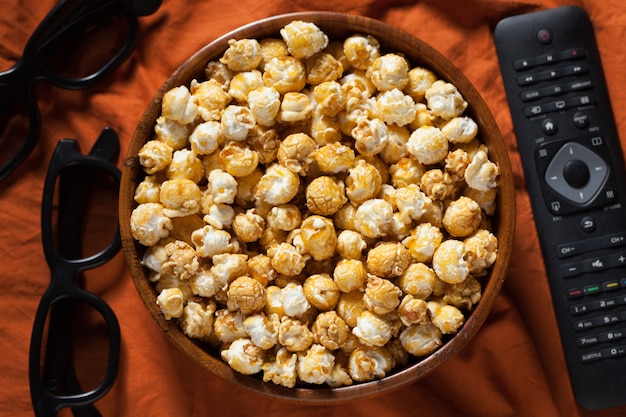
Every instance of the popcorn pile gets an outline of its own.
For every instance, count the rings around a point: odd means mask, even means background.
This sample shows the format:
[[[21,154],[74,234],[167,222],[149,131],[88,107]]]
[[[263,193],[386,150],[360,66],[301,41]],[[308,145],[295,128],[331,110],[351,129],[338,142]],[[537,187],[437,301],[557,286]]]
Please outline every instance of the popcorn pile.
[[[218,348],[224,361],[241,374],[262,374],[263,380],[291,388],[299,382],[337,387],[381,378],[409,362],[411,356],[423,357],[435,351],[464,324],[465,317],[481,299],[481,279],[496,260],[497,240],[490,230],[490,216],[494,214],[499,171],[477,136],[477,124],[463,113],[468,105],[455,86],[440,79],[429,69],[413,66],[399,53],[383,53],[375,37],[356,34],[342,41],[332,41],[314,24],[295,20],[280,30],[280,38],[232,40],[221,58],[206,65],[206,80],[171,89],[164,95],[154,137],[137,154],[147,176],[136,189],[131,225],[134,238],[147,248],[143,261],[158,294],[157,302],[167,320],[176,320],[185,334]]]

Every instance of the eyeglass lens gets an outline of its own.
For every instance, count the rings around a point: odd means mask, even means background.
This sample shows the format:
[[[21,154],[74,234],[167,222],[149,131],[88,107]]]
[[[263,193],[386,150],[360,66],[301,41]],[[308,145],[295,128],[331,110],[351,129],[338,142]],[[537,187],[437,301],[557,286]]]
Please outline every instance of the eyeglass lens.
[[[67,166],[62,169],[55,182],[55,199],[53,203],[53,243],[55,251],[60,254],[63,258],[71,260],[88,258],[97,254],[104,250],[114,238],[118,230],[117,201],[118,190],[116,181],[105,171],[81,164]]]
[[[67,297],[56,300],[48,308],[44,330],[41,354],[40,375],[42,387],[50,394],[62,397],[69,397],[93,391],[104,382],[107,368],[110,358],[111,352],[103,347],[110,346],[109,329],[102,315],[90,304],[81,300]]]
[[[92,4],[93,7],[70,10],[65,14],[61,14],[41,28],[40,36],[36,39],[36,49],[41,65],[49,72],[63,79],[79,79],[90,76],[99,72],[123,50],[128,47],[132,35],[128,16],[122,13],[117,1],[109,1]],[[57,24],[56,20],[62,21],[64,24]]]
[[[20,92],[12,85],[0,83],[0,167],[4,167],[11,164],[11,160],[17,155],[29,152],[30,145],[29,136],[38,134],[38,123],[31,123],[32,119],[39,119],[38,113],[34,107],[28,103],[29,98]]]
[[[21,60],[12,68],[0,73],[0,179],[5,177],[31,153],[35,146],[39,135],[40,123],[39,109],[34,97],[33,81],[44,78],[60,88],[75,89],[88,87],[115,68],[128,57],[135,45],[137,26],[137,18],[123,0],[63,0],[39,25],[28,42]]]

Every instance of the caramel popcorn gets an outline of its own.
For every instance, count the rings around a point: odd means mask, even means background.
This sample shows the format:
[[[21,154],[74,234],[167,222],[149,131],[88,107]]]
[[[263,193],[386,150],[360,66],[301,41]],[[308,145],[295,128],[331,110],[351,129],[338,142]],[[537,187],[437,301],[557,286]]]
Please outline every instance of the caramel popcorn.
[[[211,79],[203,82],[199,82],[196,80],[192,80],[190,91],[198,107],[198,113],[204,121],[215,121],[220,119],[222,112],[231,99],[233,97],[223,88],[221,84],[215,80]]]
[[[391,225],[393,214],[393,208],[389,203],[381,199],[374,198],[366,201],[358,206],[355,214],[354,225],[357,231],[370,238],[378,238],[386,235]]]
[[[273,126],[281,106],[280,93],[271,87],[259,86],[259,87],[249,92],[246,98],[251,111],[255,119],[256,123],[266,126]]]
[[[300,380],[307,383],[318,384],[323,384],[329,377],[330,379],[335,363],[335,357],[325,346],[318,344],[314,344],[304,353],[298,353],[297,373]]]
[[[264,85],[272,87],[281,94],[285,94],[289,92],[297,92],[303,89],[306,84],[306,70],[304,64],[299,60],[292,56],[286,56],[282,57],[275,57],[265,64],[265,69],[263,73],[263,77]]]
[[[392,312],[399,305],[402,292],[399,288],[390,281],[386,279],[370,274],[367,279],[365,291],[363,299],[368,310],[379,315],[383,315]]]
[[[361,260],[357,259],[351,259],[342,259],[338,261],[333,272],[333,279],[338,289],[343,292],[349,292],[363,289],[367,278],[367,270]],[[341,233],[349,232],[347,230]]]
[[[249,147],[238,142],[228,142],[219,153],[218,160],[224,171],[230,174],[234,177],[244,177],[253,173],[257,167],[259,159],[257,152],[253,150]]]
[[[275,163],[266,168],[265,172],[255,187],[254,196],[259,199],[269,204],[275,205],[286,204],[297,194],[300,183],[298,175],[285,166]]]
[[[148,142],[142,146],[138,153],[139,161],[147,174],[153,174],[159,171],[166,169],[169,165],[172,159],[173,153],[173,148],[163,141],[158,141],[154,140]]]
[[[156,244],[162,239],[168,237],[173,226],[171,218],[165,215],[163,206],[159,203],[145,203],[139,205],[132,211],[130,221],[131,231],[134,239],[145,246],[152,246]]]
[[[437,76],[431,70],[421,67],[414,67],[408,71],[408,83],[405,88],[405,92],[411,96],[416,102],[422,102],[427,91],[437,79]]]
[[[259,281],[247,276],[241,276],[230,283],[227,294],[228,298],[228,304],[232,311],[238,309],[245,315],[258,312],[263,309],[266,301],[265,288]]]
[[[245,140],[249,132],[254,126],[256,122],[252,111],[247,107],[231,104],[224,109],[221,119],[221,126],[224,137],[229,140],[237,141],[241,141]]]
[[[334,280],[327,274],[317,274],[309,276],[304,282],[303,287],[305,296],[311,305],[321,311],[327,311],[333,309],[339,300],[340,292]]]
[[[373,64],[374,60],[380,56],[380,44],[376,38],[372,36],[354,35],[346,39],[343,44],[343,51],[347,60],[355,69],[366,70]]]
[[[403,348],[411,354],[419,357],[428,355],[438,349],[442,344],[442,332],[431,322],[414,324],[405,328],[401,333],[399,337],[402,344]]]
[[[321,113],[328,116],[335,116],[345,108],[346,101],[342,87],[338,82],[333,80],[334,81],[325,81],[315,86],[312,91],[312,97],[318,108]]]
[[[467,197],[463,196],[458,199],[451,202],[446,209],[442,220],[444,226],[450,235],[454,237],[465,237],[475,232],[480,224],[482,219],[482,212],[478,203]]]
[[[346,203],[347,199],[345,195],[345,187],[343,182],[329,176],[321,176],[312,180],[306,189],[306,204],[309,211],[315,214],[327,216],[331,216],[338,211],[338,209]]]
[[[353,334],[358,337],[359,341],[368,346],[384,346],[391,338],[393,334],[393,327],[390,322],[379,315],[375,314],[368,310],[364,310],[357,319],[357,325],[352,330]]]
[[[309,117],[313,110],[313,105],[310,97],[306,94],[298,92],[286,92],[283,97],[277,117],[278,121],[286,123],[295,123],[304,121]]]
[[[293,21],[281,29],[280,33],[287,46],[289,54],[298,59],[307,58],[324,49],[329,44],[328,36],[313,23],[300,21]]]
[[[409,265],[402,275],[398,278],[398,285],[405,294],[414,296],[416,298],[425,300],[433,293],[436,283],[437,278],[433,270],[427,265],[421,262],[417,262]]]
[[[367,248],[367,244],[361,234],[352,230],[342,230],[337,237],[337,250],[344,260],[351,259],[359,259],[361,256],[363,251]]]
[[[445,159],[448,153],[449,143],[447,137],[442,133],[440,129],[434,126],[422,126],[412,132],[407,143],[407,150],[421,163],[427,165],[438,163]]]
[[[183,124],[191,123],[196,117],[198,109],[196,104],[191,95],[189,89],[185,86],[179,86],[172,89],[165,93],[162,100],[162,113],[165,118]]]
[[[179,324],[185,334],[190,337],[201,339],[208,338],[213,332],[214,315],[216,308],[215,302],[211,301],[205,304],[203,303],[189,300],[183,309],[182,315],[179,320]]]
[[[152,176],[147,176],[137,187],[134,194],[134,198],[135,202],[139,204],[152,203],[159,203],[160,197],[160,181],[156,177]]]
[[[297,355],[288,351],[288,350],[283,347],[278,350],[273,360],[265,361],[262,366],[263,372],[263,382],[272,382],[275,384],[284,386],[288,388],[293,388],[296,384],[297,376],[296,369]]]
[[[456,88],[453,84],[445,82],[437,79],[425,93],[425,96],[428,106],[435,115],[440,117],[445,120],[449,120],[455,117],[460,116],[467,106],[468,105]]]
[[[178,288],[167,288],[162,290],[157,298],[157,302],[166,319],[169,320],[173,318],[177,318],[181,316],[183,312],[184,306],[183,295],[182,291]]]
[[[393,53],[389,53],[376,58],[371,65],[367,69],[367,75],[378,90],[385,92],[395,89],[399,91],[405,88],[409,81],[408,73],[410,68],[408,62],[403,56]]]
[[[190,279],[199,269],[199,260],[196,251],[189,245],[182,241],[175,241],[167,244],[165,247],[166,258],[161,267],[162,271],[173,277],[182,280]]]
[[[307,83],[314,86],[329,82],[335,81],[341,77],[345,68],[342,63],[330,53],[324,52],[319,52],[307,59],[306,58],[305,64],[307,72]]]
[[[382,179],[378,170],[372,165],[363,160],[359,160],[352,168],[348,169],[348,176],[345,181],[346,187],[346,194],[350,201],[358,205],[377,196],[382,184]]]
[[[268,350],[275,346],[278,341],[278,328],[280,321],[277,314],[271,314],[269,317],[261,313],[248,316],[243,322],[244,329],[254,344],[264,350]]]
[[[399,242],[384,242],[369,250],[367,257],[367,268],[369,272],[379,277],[386,278],[398,277],[403,274],[409,264],[410,258],[410,254],[407,248]]]
[[[303,221],[300,229],[303,243],[306,250],[315,260],[320,260],[327,259],[333,256],[335,251],[337,239],[336,232],[332,220],[320,215],[313,215],[308,217]]]
[[[221,353],[222,358],[235,370],[245,375],[251,375],[260,372],[262,369],[264,361],[264,350],[255,345],[251,340],[242,338],[234,341],[224,350]]]
[[[214,120],[210,120],[197,125],[189,137],[189,140],[192,150],[201,155],[209,155],[213,153],[224,140],[221,125],[220,123]]]
[[[345,344],[346,341],[350,332],[349,326],[339,316],[334,309],[330,311],[325,311],[317,316],[312,326],[315,342],[320,344],[330,350],[336,350]]]
[[[239,40],[229,40],[228,44],[229,46],[220,60],[222,63],[227,65],[230,70],[235,71],[247,71],[252,70],[260,64],[262,58],[260,45],[258,41],[254,39],[243,39]]]
[[[375,36],[358,34],[332,41],[313,22],[293,21],[280,31],[280,37],[230,40],[222,56],[206,64],[205,77],[165,92],[153,136],[138,152],[138,161],[145,172],[132,196],[137,204],[130,218],[132,237],[147,248],[142,260],[157,294],[157,304],[167,320],[175,321],[185,335],[213,348],[237,373],[262,376],[263,381],[291,388],[301,383],[338,387],[379,379],[419,358],[433,353],[462,328],[469,313],[481,299],[482,280],[497,258],[498,240],[489,228],[498,190],[499,167],[491,161],[476,122],[465,112],[468,104],[456,88],[425,67],[414,66],[403,54],[384,50]]]
[[[239,339],[243,339],[248,338],[243,325],[243,317],[241,311],[231,311],[225,308],[224,309],[220,309],[215,312],[214,326],[213,326],[215,335],[219,341],[225,344],[225,346]]]
[[[469,263],[467,260],[467,249],[462,241],[450,239],[441,243],[434,253],[432,261],[434,270],[439,278],[446,283],[457,284],[464,281],[469,274]]]
[[[471,161],[466,168],[464,177],[469,187],[481,191],[487,191],[496,187],[499,173],[498,167],[488,159],[487,151],[481,148],[473,157]]]
[[[386,348],[375,346],[358,347],[350,354],[348,366],[349,374],[353,380],[361,382],[370,381],[384,377],[393,367],[395,363],[392,355]]]
[[[190,129],[190,125],[182,124],[175,120],[170,119],[163,116],[159,116],[156,121],[155,130],[156,139],[166,144],[175,150],[184,148],[186,145],[188,140]]]
[[[289,351],[294,352],[300,352],[305,351],[310,347],[313,342],[314,336],[312,332],[305,323],[285,315],[281,320],[279,327],[279,343]]]
[[[264,38],[259,41],[260,48],[260,52],[262,56],[262,60],[258,67],[259,69],[264,70],[265,64],[273,58],[285,57],[289,55],[288,47],[287,46],[283,39],[273,38]]]
[[[428,309],[432,318],[432,323],[444,334],[455,334],[464,322],[465,318],[462,312],[455,306],[446,304],[442,305],[435,301],[427,302]]]

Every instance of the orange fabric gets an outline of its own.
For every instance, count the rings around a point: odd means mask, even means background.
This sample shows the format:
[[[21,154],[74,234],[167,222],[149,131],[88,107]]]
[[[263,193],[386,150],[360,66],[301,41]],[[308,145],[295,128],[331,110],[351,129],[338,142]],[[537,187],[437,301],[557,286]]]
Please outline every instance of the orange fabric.
[[[435,47],[466,73],[490,107],[509,147],[517,187],[518,227],[508,275],[492,311],[479,333],[463,350],[423,380],[393,392],[335,407],[286,404],[250,393],[220,379],[197,366],[172,346],[151,318],[137,295],[121,253],[96,277],[95,290],[111,305],[120,322],[122,334],[121,363],[116,385],[99,404],[103,416],[316,416],[392,416],[453,417],[516,416],[541,417],[611,416],[626,415],[626,407],[591,414],[576,406],[569,384],[531,212],[491,34],[496,21],[511,14],[574,3],[586,9],[594,23],[623,147],[626,147],[626,99],[623,71],[626,61],[622,48],[626,26],[626,3],[621,0],[450,0],[446,1],[374,0],[250,0],[224,1],[165,0],[156,14],[141,19],[139,44],[129,60],[103,82],[88,90],[66,91],[41,83],[36,90],[42,114],[42,135],[37,149],[10,178],[0,183],[0,416],[32,416],[27,372],[30,332],[37,304],[49,281],[49,272],[43,256],[40,229],[40,201],[47,164],[59,138],[78,138],[82,152],[88,151],[105,124],[117,129],[124,153],[145,107],[169,74],[199,48],[224,33],[249,22],[272,15],[301,10],[333,10],[376,17],[413,34]],[[2,0],[0,18],[0,69],[7,69],[16,62],[31,32],[56,2],[52,0]]]

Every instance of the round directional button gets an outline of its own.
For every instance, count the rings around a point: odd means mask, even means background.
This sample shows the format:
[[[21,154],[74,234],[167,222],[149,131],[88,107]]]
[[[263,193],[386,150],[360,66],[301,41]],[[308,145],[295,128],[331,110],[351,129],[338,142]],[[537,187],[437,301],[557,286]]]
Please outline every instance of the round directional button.
[[[558,150],[546,168],[544,180],[551,189],[574,204],[583,205],[590,203],[603,187],[608,175],[608,166],[604,160],[591,149],[576,142],[567,142]]]
[[[563,168],[563,175],[566,182],[571,186],[575,188],[579,188],[583,187],[588,183],[590,178],[590,174],[589,169],[586,163],[578,159],[574,159],[566,162]]]

